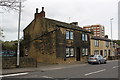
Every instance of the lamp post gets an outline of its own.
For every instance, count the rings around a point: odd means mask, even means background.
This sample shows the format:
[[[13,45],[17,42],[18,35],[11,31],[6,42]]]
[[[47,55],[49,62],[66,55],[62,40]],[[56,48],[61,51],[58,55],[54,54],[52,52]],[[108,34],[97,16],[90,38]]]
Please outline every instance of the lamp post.
[[[111,18],[110,20],[111,28],[111,41],[112,39],[112,20],[115,18]]]
[[[19,64],[20,60],[19,62],[20,58],[19,60],[20,56],[20,29],[21,17],[21,0],[20,0],[19,5],[19,14],[18,27],[18,41],[17,54],[17,67],[19,67]]]
[[[115,18],[111,18],[110,20],[111,28],[111,51],[113,55],[113,48],[112,37],[112,20]]]

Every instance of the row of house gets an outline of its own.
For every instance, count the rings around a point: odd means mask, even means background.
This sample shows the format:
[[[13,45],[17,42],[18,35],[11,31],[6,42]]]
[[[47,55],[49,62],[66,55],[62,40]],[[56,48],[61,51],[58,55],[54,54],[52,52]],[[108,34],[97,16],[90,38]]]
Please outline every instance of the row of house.
[[[33,21],[23,30],[24,34],[25,48],[25,53],[30,57],[31,57],[35,58],[37,62],[52,63],[63,63],[79,61],[86,61],[89,55],[98,54],[100,54],[107,58],[109,57],[107,56],[115,56],[115,52],[117,45],[117,44],[113,42],[111,43],[111,41],[107,36],[103,37],[95,37],[92,32],[84,29],[78,26],[76,22],[71,23],[67,23],[51,19],[45,17],[45,14],[44,7],[42,7],[42,11],[39,13],[37,8],[34,16],[35,16]],[[112,43],[114,43],[114,46],[111,45],[113,45]]]

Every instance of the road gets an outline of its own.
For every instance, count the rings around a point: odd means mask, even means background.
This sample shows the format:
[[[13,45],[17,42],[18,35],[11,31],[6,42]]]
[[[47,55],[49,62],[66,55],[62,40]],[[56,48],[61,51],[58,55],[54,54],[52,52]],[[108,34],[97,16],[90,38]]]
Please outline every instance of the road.
[[[119,61],[108,61],[107,64],[92,64],[94,65],[88,64],[77,64],[68,66],[64,66],[52,67],[36,71],[32,72],[27,72],[15,74],[4,75],[3,77],[12,78],[46,78],[46,79],[48,78],[52,80],[58,78],[65,78],[67,80],[71,78],[117,78],[119,77],[120,63]]]

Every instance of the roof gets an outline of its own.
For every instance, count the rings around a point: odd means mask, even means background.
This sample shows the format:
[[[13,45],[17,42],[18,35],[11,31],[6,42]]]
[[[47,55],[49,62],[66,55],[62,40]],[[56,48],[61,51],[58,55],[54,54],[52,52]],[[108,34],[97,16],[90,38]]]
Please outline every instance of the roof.
[[[102,37],[92,36],[91,40],[92,39],[99,40],[108,41],[112,41],[110,39]]]
[[[71,29],[81,31],[88,33],[92,33],[84,29],[79,26],[73,25],[72,24],[59,21],[47,18],[43,18],[50,21],[52,22],[50,23],[55,23],[57,27],[61,27]]]
[[[52,23],[56,24],[57,27],[61,27],[71,29],[80,31],[88,33],[92,33],[84,29],[79,26],[74,25],[72,24],[59,21],[52,19],[48,19],[50,18],[43,17],[42,19],[48,20]],[[34,19],[24,30],[23,31],[29,27],[30,24],[31,26],[31,23],[32,23],[36,20]]]

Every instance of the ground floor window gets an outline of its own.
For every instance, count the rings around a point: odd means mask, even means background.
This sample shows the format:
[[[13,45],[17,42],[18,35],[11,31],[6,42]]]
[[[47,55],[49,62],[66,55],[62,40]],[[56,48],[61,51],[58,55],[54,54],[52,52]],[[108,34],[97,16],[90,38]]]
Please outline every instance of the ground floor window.
[[[74,48],[66,48],[66,57],[73,57],[74,55]]]
[[[94,55],[99,55],[99,50],[95,50],[94,53]]]
[[[104,50],[104,57],[108,56],[107,55],[107,50]]]
[[[83,56],[88,55],[88,48],[82,48],[82,54]]]

